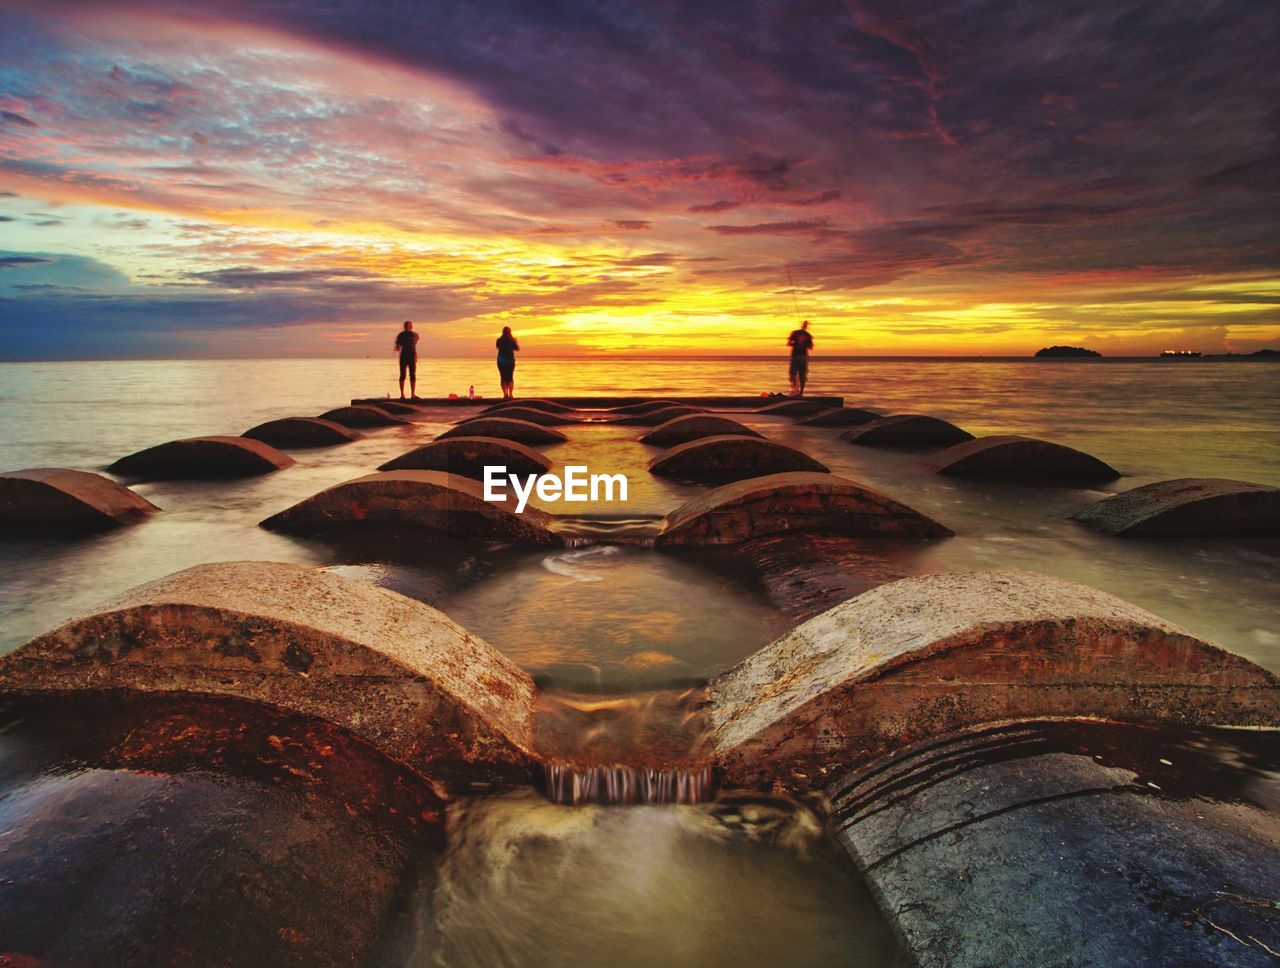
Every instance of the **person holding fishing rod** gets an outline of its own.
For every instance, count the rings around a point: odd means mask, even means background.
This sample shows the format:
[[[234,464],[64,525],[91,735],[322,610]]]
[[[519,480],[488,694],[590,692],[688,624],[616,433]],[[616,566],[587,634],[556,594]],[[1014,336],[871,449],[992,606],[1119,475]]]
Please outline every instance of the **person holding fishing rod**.
[[[809,320],[804,320],[799,329],[791,331],[786,344],[791,347],[790,370],[791,396],[803,397],[808,372],[809,354],[815,343],[809,331]],[[790,267],[786,271],[793,299],[793,306],[798,318],[799,312],[795,286]]]
[[[802,397],[807,380],[809,359],[808,355],[813,348],[814,342],[812,335],[808,331],[810,321],[804,320],[799,329],[792,331],[787,340],[787,345],[791,347],[790,370],[791,395]]]

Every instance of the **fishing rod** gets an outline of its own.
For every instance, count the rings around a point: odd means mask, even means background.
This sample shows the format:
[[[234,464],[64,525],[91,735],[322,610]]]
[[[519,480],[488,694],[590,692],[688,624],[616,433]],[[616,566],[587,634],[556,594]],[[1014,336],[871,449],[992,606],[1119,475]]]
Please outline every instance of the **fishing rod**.
[[[795,317],[799,320],[800,314],[798,308],[798,301],[790,267],[788,266],[786,269],[787,276],[793,298],[793,305]]]

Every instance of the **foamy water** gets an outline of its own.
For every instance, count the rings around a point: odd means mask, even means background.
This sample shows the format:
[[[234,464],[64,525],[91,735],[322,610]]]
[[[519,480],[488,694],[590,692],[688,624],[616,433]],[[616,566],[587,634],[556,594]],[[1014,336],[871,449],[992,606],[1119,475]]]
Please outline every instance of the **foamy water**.
[[[717,966],[888,966],[906,963],[863,885],[830,851],[817,816],[790,801],[729,800],[704,806],[566,807],[553,805],[527,791],[460,802],[449,811],[449,850],[418,887],[420,900],[401,929],[408,937],[390,964],[468,966],[512,965]]]

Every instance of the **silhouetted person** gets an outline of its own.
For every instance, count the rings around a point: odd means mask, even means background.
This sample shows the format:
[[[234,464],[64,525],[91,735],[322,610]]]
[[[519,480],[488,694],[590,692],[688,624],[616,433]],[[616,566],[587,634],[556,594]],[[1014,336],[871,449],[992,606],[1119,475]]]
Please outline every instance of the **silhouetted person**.
[[[399,379],[400,399],[405,399],[404,387],[406,371],[409,375],[412,399],[417,399],[416,388],[416,375],[417,345],[420,335],[413,331],[413,325],[411,321],[405,321],[401,332],[397,334],[394,344],[394,351],[399,353]]]
[[[786,343],[791,347],[790,370],[791,396],[803,396],[807,378],[809,358],[809,354],[814,345],[814,339],[808,331],[809,321],[804,320],[800,329],[792,331]]]
[[[518,342],[511,332],[510,327],[504,327],[501,335],[496,339],[497,357],[497,365],[499,372],[502,391],[504,399],[512,399],[514,395],[514,372],[516,361],[515,354],[520,348]]]

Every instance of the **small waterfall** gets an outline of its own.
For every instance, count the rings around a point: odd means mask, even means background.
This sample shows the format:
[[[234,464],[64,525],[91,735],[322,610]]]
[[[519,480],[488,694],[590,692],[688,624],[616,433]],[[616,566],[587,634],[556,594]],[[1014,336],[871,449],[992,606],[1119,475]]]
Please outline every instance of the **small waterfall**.
[[[569,548],[580,548],[592,545],[625,545],[641,547],[652,547],[665,519],[659,515],[637,515],[621,517],[612,517],[600,515],[559,515],[550,529],[560,536]]]
[[[651,768],[614,765],[581,768],[564,764],[546,763],[544,767],[545,793],[553,803],[568,805],[595,804],[694,804],[710,801],[714,796],[711,768],[705,765],[682,768]]]
[[[615,533],[607,535],[595,534],[573,534],[562,528],[552,527],[551,530],[560,534],[566,547],[573,549],[599,545],[607,545],[611,546],[626,545],[647,548],[653,547],[655,543],[655,537],[648,533],[634,537],[627,537]]]

